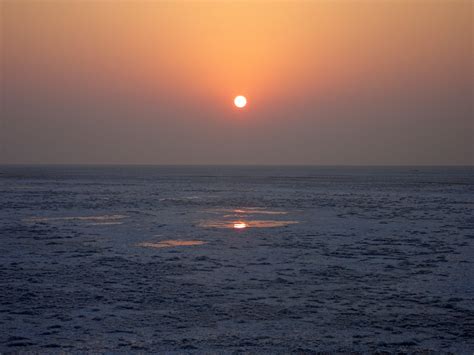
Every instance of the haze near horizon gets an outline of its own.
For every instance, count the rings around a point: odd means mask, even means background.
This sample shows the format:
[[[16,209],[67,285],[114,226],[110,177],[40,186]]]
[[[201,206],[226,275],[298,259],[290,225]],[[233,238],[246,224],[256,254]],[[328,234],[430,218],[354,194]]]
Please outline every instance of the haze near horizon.
[[[473,103],[472,6],[470,1],[412,1],[217,2],[99,2],[19,1],[7,0],[0,3],[0,163],[93,164],[298,164],[347,165],[474,165],[473,140]],[[234,104],[234,97],[244,95],[248,104],[240,110]]]

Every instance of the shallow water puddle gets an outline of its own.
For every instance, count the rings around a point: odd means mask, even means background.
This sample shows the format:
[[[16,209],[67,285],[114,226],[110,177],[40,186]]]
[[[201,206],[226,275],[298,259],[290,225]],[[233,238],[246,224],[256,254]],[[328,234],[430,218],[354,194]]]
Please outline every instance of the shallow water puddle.
[[[98,225],[109,225],[122,224],[124,219],[128,217],[124,215],[102,215],[100,216],[79,216],[57,217],[33,217],[24,219],[23,221],[28,223],[43,222],[59,222],[64,221],[68,222],[73,221],[78,221],[89,222],[89,224]]]
[[[196,240],[164,240],[166,241],[156,242],[144,242],[137,244],[137,246],[151,248],[165,248],[170,247],[187,246],[191,246],[207,244],[207,242]]]
[[[221,228],[234,229],[257,228],[264,228],[281,227],[285,227],[290,225],[300,223],[297,221],[290,221],[268,220],[247,220],[243,221],[210,220],[206,221],[199,222],[199,226],[205,228]]]
[[[199,200],[203,198],[204,197],[198,196],[183,196],[181,197],[169,197],[159,198],[159,201],[179,202],[185,202],[191,200]]]
[[[247,208],[229,209],[224,209],[226,208],[208,210],[208,212],[217,213],[227,213],[227,214],[223,216],[226,217],[234,215],[250,215],[254,214],[277,215],[284,215],[288,213],[289,212],[283,211],[274,211],[261,207],[245,207]]]
[[[263,220],[255,219],[256,215],[285,215],[289,213],[286,211],[278,211],[272,210],[262,207],[244,207],[231,209],[227,208],[211,209],[206,211],[215,214],[220,214],[222,218],[206,220],[199,222],[198,226],[205,228],[218,228],[235,229],[258,228],[264,228],[285,227],[294,224],[299,223],[298,221],[290,220]]]

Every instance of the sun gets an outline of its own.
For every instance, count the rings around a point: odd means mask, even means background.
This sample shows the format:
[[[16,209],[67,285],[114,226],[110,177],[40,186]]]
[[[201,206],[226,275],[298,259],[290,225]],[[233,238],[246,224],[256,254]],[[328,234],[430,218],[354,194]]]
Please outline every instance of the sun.
[[[245,107],[247,103],[247,99],[243,96],[239,95],[234,98],[234,103],[237,108],[243,108]]]

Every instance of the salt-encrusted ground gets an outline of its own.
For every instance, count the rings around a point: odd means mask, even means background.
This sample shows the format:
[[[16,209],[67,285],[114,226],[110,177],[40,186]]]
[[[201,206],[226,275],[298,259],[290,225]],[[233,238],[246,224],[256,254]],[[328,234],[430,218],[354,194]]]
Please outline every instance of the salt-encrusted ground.
[[[474,350],[474,168],[357,168],[153,167],[2,167],[0,173],[0,351],[57,352],[61,351],[226,352],[275,353],[325,351],[412,351],[427,350],[472,354]]]

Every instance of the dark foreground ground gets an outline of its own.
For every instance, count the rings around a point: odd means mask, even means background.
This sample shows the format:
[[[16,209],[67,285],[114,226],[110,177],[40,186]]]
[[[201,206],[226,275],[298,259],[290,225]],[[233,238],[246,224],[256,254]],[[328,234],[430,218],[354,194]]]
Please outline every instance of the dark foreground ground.
[[[316,352],[432,351],[472,354],[474,350],[474,214],[474,168],[341,168],[163,167],[5,167],[0,167],[0,352],[122,351],[161,352],[241,352],[260,353]]]

